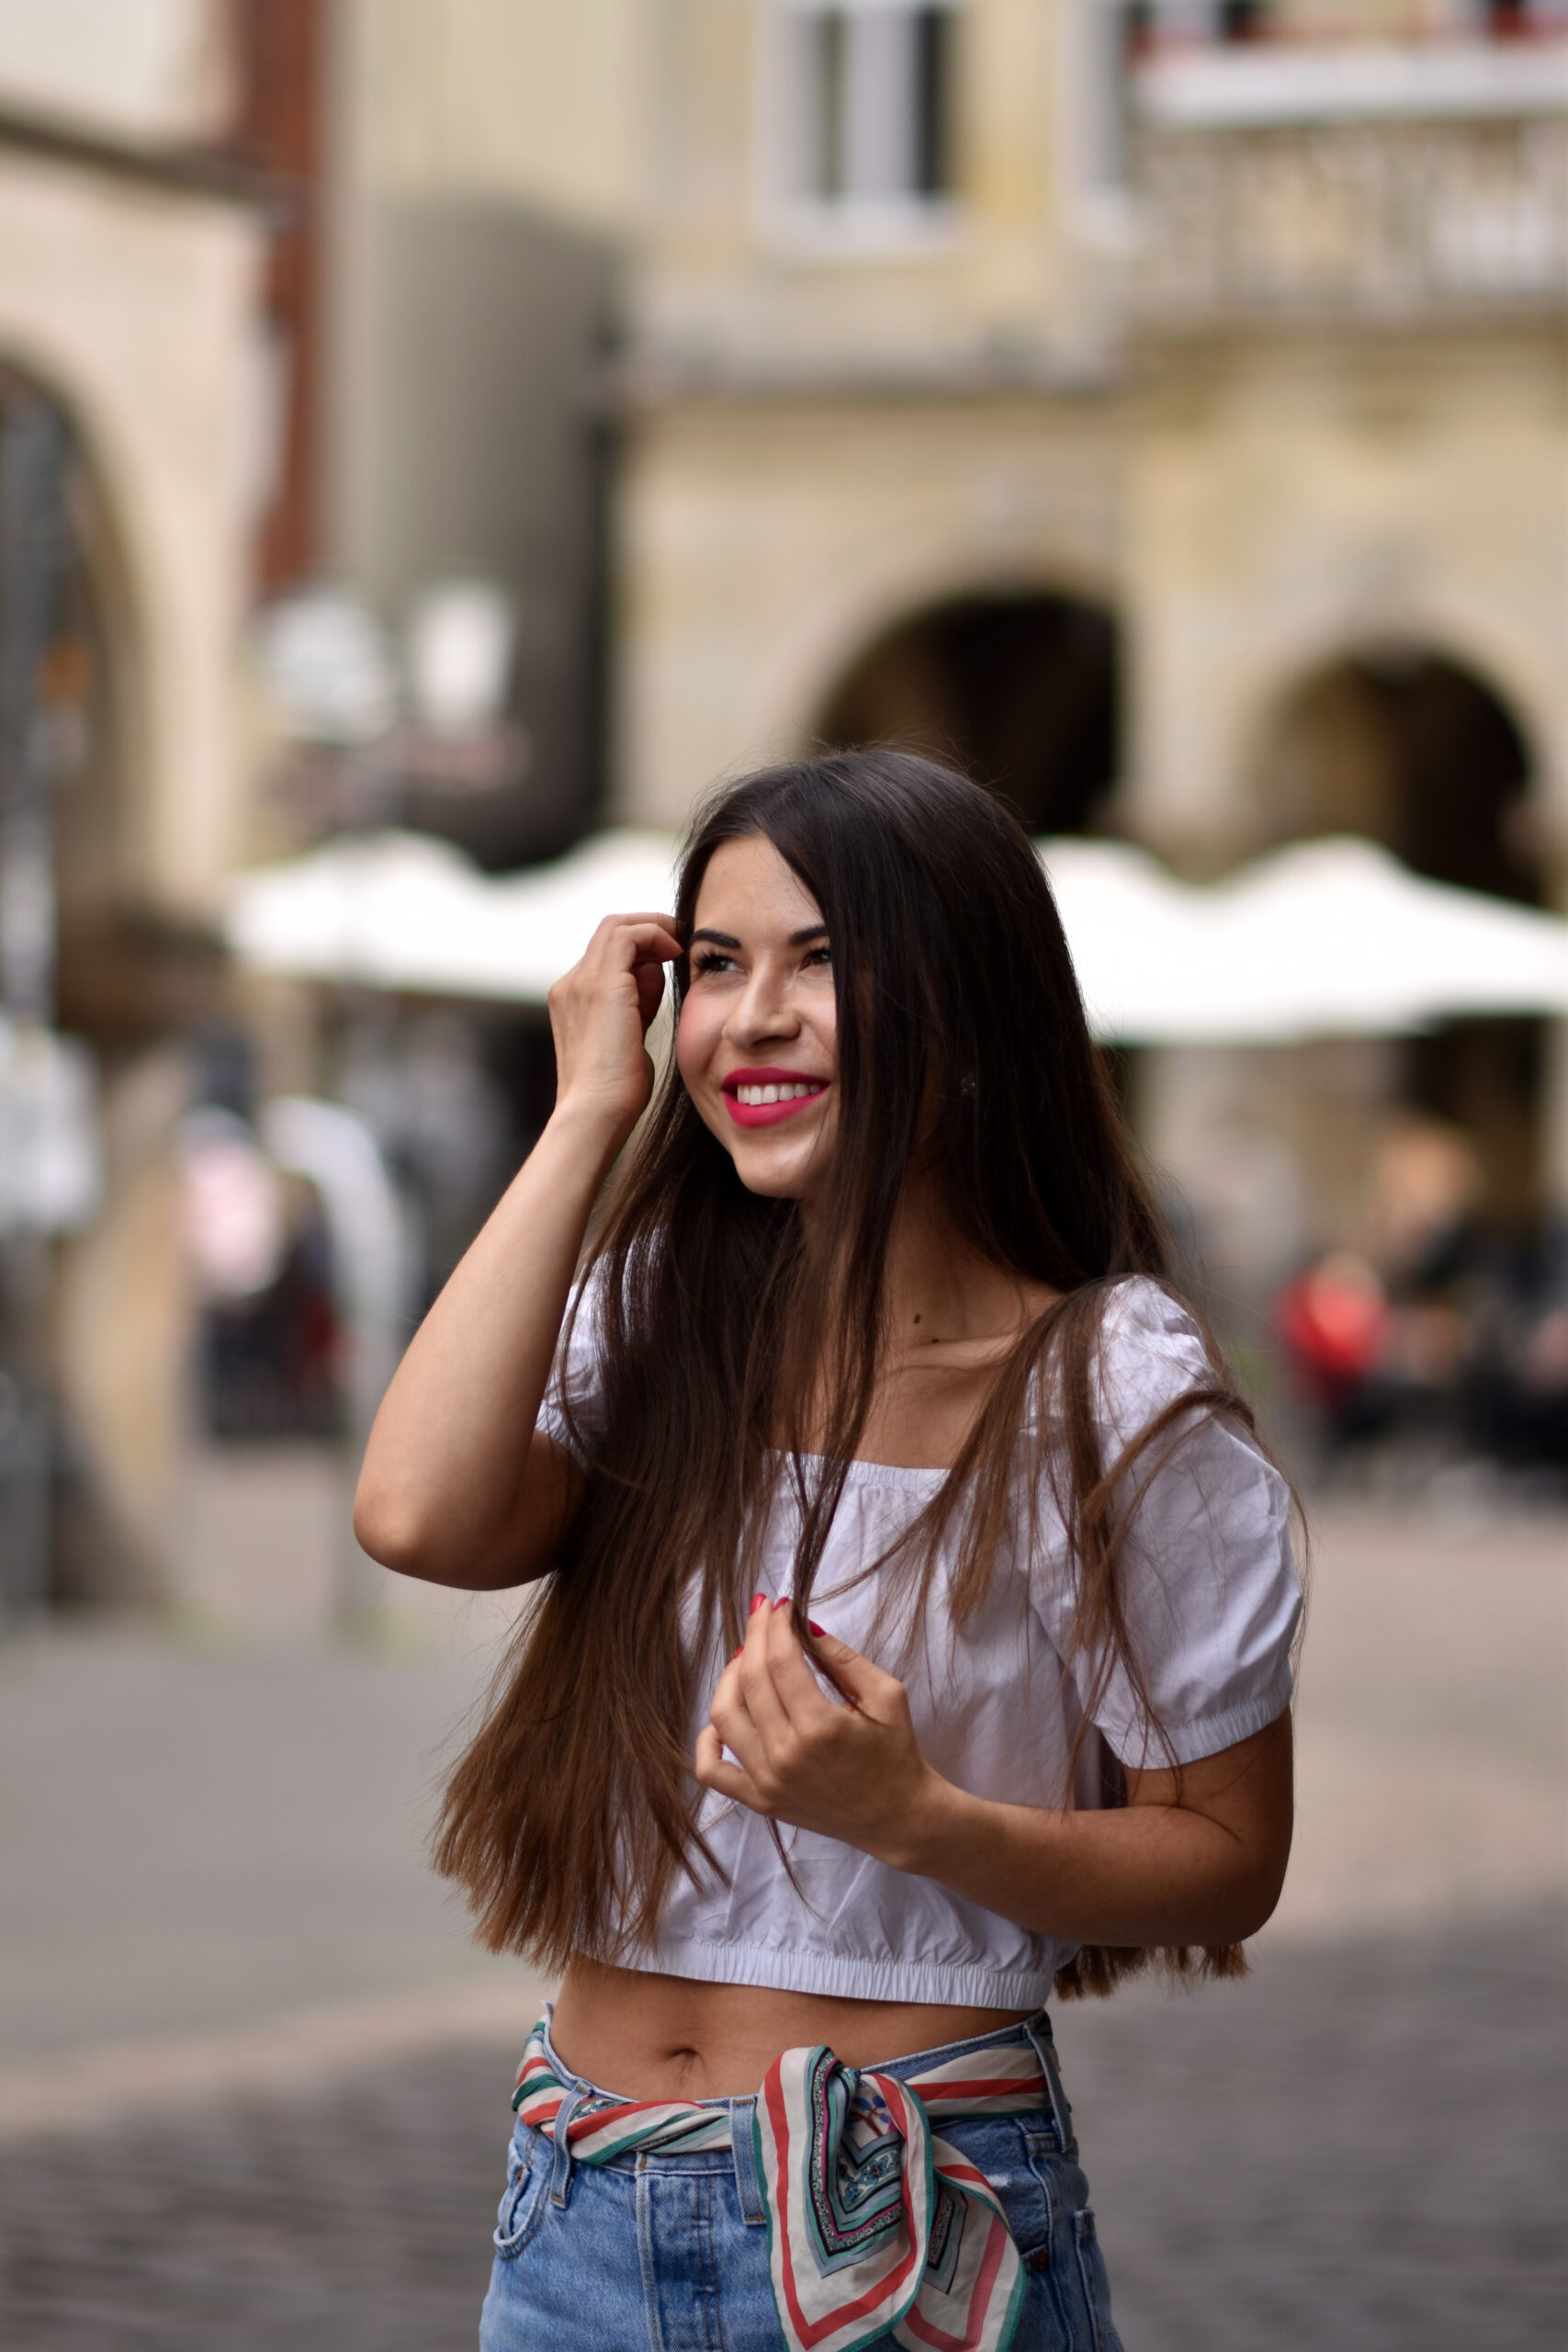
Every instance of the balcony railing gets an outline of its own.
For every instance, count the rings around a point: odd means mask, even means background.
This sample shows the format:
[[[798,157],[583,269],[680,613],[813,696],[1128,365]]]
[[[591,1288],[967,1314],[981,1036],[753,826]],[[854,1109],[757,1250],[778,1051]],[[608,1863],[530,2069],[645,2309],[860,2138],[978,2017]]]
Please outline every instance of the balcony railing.
[[[1568,48],[1531,44],[1529,77],[1513,72],[1457,74],[1439,51],[1394,56],[1380,80],[1376,58],[1360,51],[1359,74],[1319,56],[1192,60],[1191,64],[1243,69],[1230,87],[1224,73],[1168,81],[1163,64],[1135,79],[1132,166],[1144,237],[1137,300],[1145,322],[1177,330],[1231,322],[1349,318],[1391,322],[1471,313],[1551,310],[1568,302]],[[1268,62],[1272,80],[1251,69]]]

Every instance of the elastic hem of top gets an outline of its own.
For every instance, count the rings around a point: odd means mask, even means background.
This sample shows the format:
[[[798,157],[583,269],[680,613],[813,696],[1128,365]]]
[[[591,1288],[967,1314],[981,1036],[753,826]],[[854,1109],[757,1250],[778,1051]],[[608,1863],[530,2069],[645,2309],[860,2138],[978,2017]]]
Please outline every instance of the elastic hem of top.
[[[1166,1738],[1145,1736],[1141,1726],[1128,1728],[1124,1733],[1097,1719],[1097,1726],[1122,1763],[1134,1770],[1167,1770],[1171,1762],[1186,1766],[1215,1754],[1266,1728],[1287,1708],[1292,1696],[1293,1679],[1288,1661],[1263,1694],[1224,1713],[1207,1715],[1181,1726],[1166,1725]]]
[[[1048,1971],[996,1971],[972,1965],[920,1964],[742,1944],[666,1938],[651,1951],[623,1962],[626,1966],[681,1975],[701,1982],[731,1984],[844,1998],[940,2006],[1004,2008],[1032,2012],[1049,2002],[1056,1971],[1073,1958],[1077,1946],[1053,1946],[1057,1955]]]

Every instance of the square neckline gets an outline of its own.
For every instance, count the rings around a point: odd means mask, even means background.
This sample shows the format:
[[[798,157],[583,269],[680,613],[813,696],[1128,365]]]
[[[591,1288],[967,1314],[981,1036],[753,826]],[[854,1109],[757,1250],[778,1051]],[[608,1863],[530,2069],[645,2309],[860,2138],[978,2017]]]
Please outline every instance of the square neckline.
[[[881,1463],[853,1456],[845,1465],[847,1485],[889,1484],[908,1486],[943,1480],[952,1475],[953,1465],[904,1465]],[[823,1463],[829,1458],[818,1453],[806,1452],[796,1457],[804,1463],[817,1464]],[[771,1459],[783,1463],[791,1458],[786,1450],[770,1446],[766,1451]]]

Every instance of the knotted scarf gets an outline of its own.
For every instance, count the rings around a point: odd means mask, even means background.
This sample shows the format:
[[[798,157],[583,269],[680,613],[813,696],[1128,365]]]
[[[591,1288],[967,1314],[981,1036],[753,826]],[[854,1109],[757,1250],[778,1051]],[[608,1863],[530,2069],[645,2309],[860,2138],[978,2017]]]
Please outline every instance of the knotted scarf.
[[[550,2138],[570,2102],[565,2138],[572,2159],[592,2166],[633,2150],[694,2153],[732,2148],[734,2131],[750,2131],[766,2211],[773,2291],[787,2352],[855,2352],[886,2333],[909,2352],[1006,2352],[1018,2324],[1025,2288],[1021,2264],[996,2192],[983,2174],[933,2130],[933,2120],[1038,2111],[1051,2104],[1044,2069],[1032,2041],[1010,2041],[951,2055],[908,2076],[843,2065],[825,2045],[786,2051],[773,2063],[753,2103],[637,2100],[581,2089],[555,2073],[544,2018],[526,2043],[513,2104],[524,2122]]]

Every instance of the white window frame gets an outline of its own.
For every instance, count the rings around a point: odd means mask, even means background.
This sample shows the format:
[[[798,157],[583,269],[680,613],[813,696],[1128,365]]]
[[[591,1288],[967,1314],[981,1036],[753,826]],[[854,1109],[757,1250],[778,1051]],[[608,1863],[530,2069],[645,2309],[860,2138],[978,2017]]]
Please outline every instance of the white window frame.
[[[1057,11],[1057,113],[1055,130],[1058,177],[1065,216],[1084,243],[1112,253],[1125,252],[1137,244],[1143,216],[1129,176],[1133,130],[1133,93],[1123,62],[1132,0],[1062,0]]]
[[[797,31],[801,19],[833,13],[863,19],[909,17],[930,5],[941,6],[957,24],[966,12],[966,0],[757,0],[754,198],[758,225],[765,242],[782,249],[825,257],[927,253],[950,249],[962,239],[965,223],[962,199],[953,192],[933,197],[914,192],[819,195],[802,190],[797,182],[803,124],[795,77],[801,58]],[[884,125],[867,124],[873,141]]]

